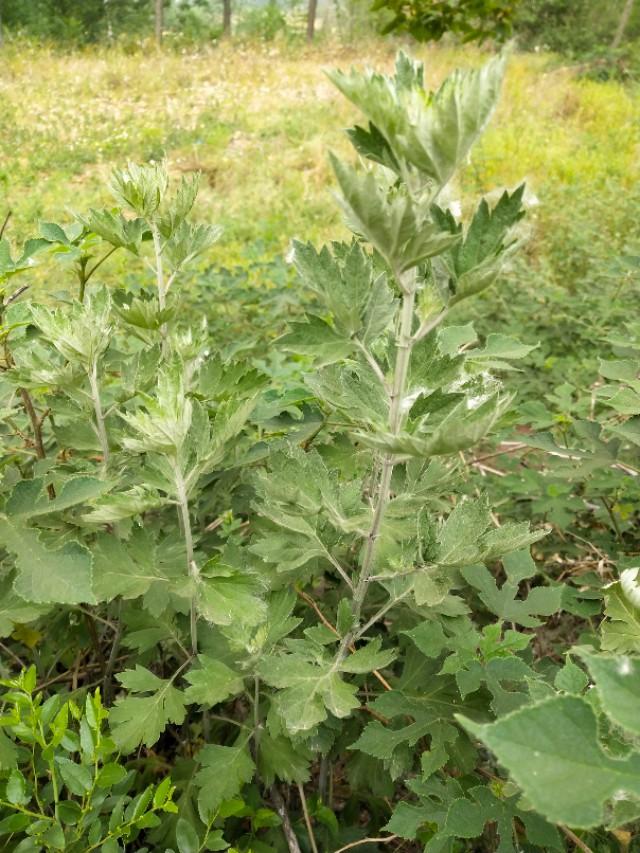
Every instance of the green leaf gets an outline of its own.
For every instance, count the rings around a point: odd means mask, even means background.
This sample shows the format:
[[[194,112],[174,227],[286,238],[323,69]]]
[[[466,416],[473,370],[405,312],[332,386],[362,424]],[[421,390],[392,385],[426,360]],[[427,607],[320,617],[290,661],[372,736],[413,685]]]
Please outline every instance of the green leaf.
[[[393,78],[370,72],[360,74],[354,71],[347,75],[338,71],[329,73],[330,78],[342,93],[364,113],[387,143],[396,160],[407,162],[440,188],[450,180],[455,171],[465,160],[473,144],[484,128],[497,101],[504,71],[505,57],[497,57],[477,70],[456,71],[446,79],[436,93],[425,95],[421,77],[415,76],[409,86],[403,77]]]
[[[515,338],[507,335],[494,333],[488,335],[484,347],[473,349],[468,352],[468,360],[479,365],[482,369],[493,368],[505,368],[505,361],[524,358],[537,347],[523,344]]]
[[[131,752],[141,744],[153,746],[169,723],[181,724],[185,717],[185,701],[184,694],[172,685],[172,680],[163,680],[144,668],[137,665],[135,670],[129,670],[117,676],[119,681],[128,689],[140,693],[151,693],[147,696],[129,696],[118,699],[110,714],[110,721],[115,742],[123,752]]]
[[[447,567],[463,567],[482,561],[490,561],[522,549],[544,536],[546,531],[530,531],[528,524],[506,524],[499,528],[494,528],[487,501],[484,499],[459,501],[438,533],[435,552],[431,560],[435,564]]]
[[[459,502],[450,514],[438,535],[438,546],[436,554],[436,562],[448,566],[464,566],[478,561],[481,553],[481,549],[478,544],[481,537],[491,525],[491,516],[486,500],[468,500]]]
[[[197,657],[201,667],[197,669],[190,669],[184,676],[190,685],[185,691],[185,698],[187,702],[213,706],[242,691],[243,687],[243,678],[222,662],[207,655],[202,654]]]
[[[33,621],[44,614],[49,609],[47,605],[38,605],[27,603],[14,591],[10,575],[0,579],[0,637],[11,636],[16,624],[26,624]]]
[[[82,810],[80,805],[76,801],[66,800],[58,803],[58,815],[59,819],[63,824],[76,826],[82,817]]]
[[[0,729],[0,770],[5,771],[17,767],[17,748],[13,741]]]
[[[429,434],[401,432],[398,436],[381,430],[375,433],[355,432],[355,437],[369,447],[397,455],[401,459],[409,457],[427,458],[433,456],[448,455],[475,445],[490,431],[509,406],[511,399],[493,395],[469,411],[466,398],[453,407]]]
[[[394,809],[392,816],[383,829],[401,838],[411,840],[416,838],[418,831],[421,827],[428,819],[423,806],[401,801]]]
[[[31,797],[27,790],[27,783],[25,777],[18,768],[13,768],[10,773],[6,785],[6,797],[9,803],[20,805],[26,805],[30,801]]]
[[[618,725],[635,735],[640,735],[640,717],[638,713],[640,697],[640,660],[623,655],[613,657],[594,654],[585,648],[580,648],[575,651],[586,664],[593,679],[604,712]]]
[[[361,245],[355,241],[349,246],[344,244],[334,244],[333,256],[326,247],[317,253],[311,244],[304,244],[294,241],[294,263],[301,278],[325,306],[330,315],[333,328],[347,341],[357,336],[364,344],[371,344],[387,329],[392,318],[393,295],[386,281],[386,277],[375,270],[372,260],[364,251]],[[352,343],[350,350],[356,349]]]
[[[505,260],[518,244],[513,240],[509,241],[509,236],[514,225],[523,217],[522,202],[525,186],[521,185],[512,193],[505,191],[494,208],[490,209],[486,200],[482,200],[462,241],[455,245],[441,261],[449,278],[448,286],[450,291],[449,304],[454,304],[483,290],[491,284],[500,272]],[[500,357],[500,351],[513,352],[513,343],[505,336],[494,336],[487,343],[487,358]],[[459,228],[441,210],[437,216],[442,226],[447,224],[453,232],[459,233]],[[529,350],[516,347],[515,357],[526,355]],[[498,351],[492,354],[492,348]]]
[[[605,591],[605,618],[601,627],[601,639],[602,649],[607,652],[640,654],[640,609],[625,594],[620,581],[608,586]]]
[[[303,744],[298,743],[294,744],[286,737],[272,735],[267,731],[261,736],[258,757],[260,777],[266,786],[270,786],[277,779],[290,783],[294,782],[302,783],[308,780],[310,775],[309,767],[313,754],[309,748]]]
[[[138,254],[145,232],[149,229],[147,224],[143,218],[127,219],[120,213],[114,213],[105,209],[101,210],[91,209],[88,215],[82,220],[87,228],[115,247],[123,248],[134,254]]]
[[[311,316],[304,322],[293,322],[289,324],[290,331],[278,340],[283,351],[293,352],[297,354],[311,356],[320,365],[330,364],[348,357],[353,352],[354,346],[353,341],[346,339],[340,334],[328,323],[319,318]]]
[[[69,245],[70,241],[62,227],[55,223],[41,221],[39,224],[40,233],[41,237],[51,243],[60,243],[64,245]]]
[[[22,813],[14,813],[0,820],[0,835],[4,835],[16,833],[28,827],[32,822],[32,817]]]
[[[506,557],[503,562],[508,578],[499,589],[491,573],[483,566],[479,565],[463,567],[461,573],[465,580],[478,591],[479,596],[485,606],[493,613],[508,622],[513,622],[526,627],[536,627],[542,623],[535,616],[550,616],[560,609],[562,601],[562,589],[560,585],[553,587],[536,587],[531,589],[526,600],[517,599],[520,581],[535,574],[535,567],[528,551],[518,551]]]
[[[332,366],[321,369],[312,374],[305,376],[306,383],[319,399],[335,410],[347,420],[361,428],[373,427],[379,429],[388,422],[389,401],[378,379],[368,365],[363,363],[357,364],[350,363],[344,366]]]
[[[253,777],[255,766],[244,747],[234,746],[206,745],[197,756],[200,767],[193,780],[199,789],[198,798],[198,806],[201,817],[206,824],[213,818],[222,802],[231,798],[240,792],[244,784],[250,782]]]
[[[368,723],[358,739],[351,747],[380,759],[390,760],[401,745],[412,747],[428,734],[431,738],[431,749],[442,751],[444,758],[443,765],[448,755],[448,744],[456,740],[457,732],[451,724],[454,712],[463,706],[453,679],[448,676],[438,676],[434,670],[427,689],[418,694],[411,694],[402,690],[393,690],[380,695],[369,707],[392,722],[384,725],[377,720]],[[395,723],[394,718],[399,718],[400,726]]]
[[[127,772],[123,766],[113,762],[105,765],[101,768],[96,778],[96,786],[103,788],[110,788],[118,784],[126,778]]]
[[[461,716],[457,717],[461,724],[490,748],[503,766],[507,768],[534,808],[551,821],[579,828],[589,828],[603,824],[606,802],[623,795],[640,796],[640,754],[634,753],[624,758],[614,758],[604,752],[599,742],[597,720],[591,706],[583,699],[572,696],[558,696],[517,711],[491,724],[479,724]]]
[[[524,824],[528,840],[532,841],[537,837],[543,837],[548,849],[564,850],[556,830],[536,816],[531,817],[517,807],[517,797],[512,797],[503,799],[489,788],[480,786],[469,789],[467,798],[457,798],[449,805],[444,822],[437,834],[427,847],[428,850],[439,849],[437,843],[447,839],[480,837],[487,822],[495,824],[500,840],[495,853],[513,853],[514,849],[512,841],[515,834],[514,819]]]
[[[36,531],[9,517],[0,515],[0,536],[5,547],[16,556],[17,575],[14,584],[15,592],[27,601],[38,603],[59,603],[64,604],[97,603],[92,588],[92,557],[87,548],[75,541],[68,542],[59,548],[47,548]]]
[[[237,623],[247,626],[256,626],[265,620],[267,610],[265,602],[261,596],[264,590],[261,580],[254,574],[250,574],[225,565],[222,559],[214,558],[203,567],[201,577],[197,590],[197,602],[198,610],[204,618],[217,625],[229,625]]]
[[[178,847],[179,853],[199,853],[201,847],[200,840],[196,831],[192,824],[183,818],[179,818],[176,825],[176,842]]]
[[[56,765],[69,791],[78,796],[82,796],[88,792],[92,786],[92,776],[90,768],[86,765],[78,764],[69,759],[60,756],[56,756]]]
[[[554,680],[554,685],[556,689],[567,693],[576,694],[582,693],[589,683],[588,677],[584,671],[570,661],[567,661],[563,667],[557,673]]]
[[[418,207],[404,187],[385,187],[380,175],[371,172],[359,173],[332,156],[331,161],[342,192],[341,201],[349,225],[355,233],[363,236],[382,256],[394,272],[401,273],[448,249],[460,239],[460,235],[441,228],[431,220],[427,209]]]
[[[360,704],[355,695],[357,690],[356,686],[348,684],[341,679],[330,660],[318,662],[309,660],[301,655],[289,654],[265,657],[258,664],[259,673],[268,685],[281,689],[275,698],[275,705],[290,734],[310,730],[326,719],[328,711],[340,718],[346,717]]]
[[[446,356],[456,356],[464,346],[466,350],[469,345],[477,342],[478,338],[473,323],[468,323],[462,326],[447,326],[438,329],[437,334],[438,347],[441,353]]]
[[[393,661],[396,656],[396,652],[394,649],[380,650],[381,642],[380,638],[376,638],[365,646],[358,649],[344,660],[340,668],[342,672],[361,674],[385,668]]]
[[[43,492],[45,483],[44,478],[38,478],[31,480],[23,480],[15,486],[5,505],[6,514],[13,517],[29,518],[60,511],[88,502],[101,495],[111,487],[109,483],[94,477],[82,475],[66,480],[55,499],[49,500]]]
[[[146,594],[155,583],[166,586],[169,580],[161,575],[157,563],[156,545],[149,533],[143,528],[134,529],[126,542],[119,539],[113,534],[101,534],[96,538],[92,550],[94,560],[93,573],[96,598],[100,601],[110,601],[121,595],[123,599],[139,598]]]

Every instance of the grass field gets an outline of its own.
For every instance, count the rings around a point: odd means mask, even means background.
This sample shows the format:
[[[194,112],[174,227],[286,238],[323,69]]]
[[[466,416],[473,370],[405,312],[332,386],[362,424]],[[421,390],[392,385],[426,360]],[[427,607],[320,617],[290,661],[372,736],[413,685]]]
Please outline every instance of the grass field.
[[[5,53],[0,70],[0,175],[4,208],[13,210],[13,235],[27,237],[36,220],[63,218],[66,210],[109,202],[103,182],[111,167],[128,161],[167,157],[174,172],[203,171],[204,187],[199,201],[201,218],[223,224],[226,234],[217,251],[220,263],[241,263],[247,255],[281,253],[293,236],[321,240],[341,231],[339,215],[331,197],[327,148],[345,148],[341,131],[355,115],[323,75],[323,68],[370,64],[388,66],[398,45],[375,42],[356,48],[326,46],[300,52],[271,46],[223,47],[200,54],[91,52],[68,55],[30,47]],[[580,261],[565,255],[577,251],[566,231],[578,225],[591,254],[623,245],[637,227],[629,196],[638,195],[640,131],[640,91],[619,84],[584,81],[543,55],[516,55],[511,59],[505,93],[498,113],[455,192],[487,192],[525,180],[540,202],[535,211],[536,236],[531,251],[542,258],[555,254],[552,265],[558,275],[566,276],[568,260],[580,271]],[[429,77],[435,85],[452,66],[479,62],[482,56],[472,49],[421,48],[417,52],[426,60]]]

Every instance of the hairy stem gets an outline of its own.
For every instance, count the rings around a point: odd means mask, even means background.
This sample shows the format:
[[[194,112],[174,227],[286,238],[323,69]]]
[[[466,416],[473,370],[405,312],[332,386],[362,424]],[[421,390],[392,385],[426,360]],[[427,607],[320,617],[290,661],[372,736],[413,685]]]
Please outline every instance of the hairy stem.
[[[355,632],[354,640],[358,640],[375,624],[393,607],[401,600],[408,596],[409,592],[407,591],[396,596],[390,598],[383,606],[378,609],[364,625]],[[372,576],[368,579],[371,580]]]
[[[158,299],[158,306],[160,311],[164,311],[166,307],[166,294],[168,288],[165,281],[162,254],[162,248],[160,236],[157,226],[152,225],[152,234],[155,258],[155,269],[157,285]],[[163,355],[167,356],[166,336],[167,338],[167,326],[164,322],[160,328],[160,332],[162,340],[162,349]]]
[[[398,435],[402,427],[403,417],[402,403],[405,395],[411,351],[413,344],[412,333],[415,299],[414,274],[411,280],[402,285],[403,298],[396,347],[397,352],[390,396],[389,429],[392,435]],[[372,522],[366,540],[361,568],[353,595],[353,605],[354,625],[359,627],[362,608],[366,597],[370,576],[374,567],[377,544],[390,494],[390,488],[394,465],[394,458],[392,454],[384,454]],[[344,636],[337,654],[337,663],[341,662],[346,656],[357,632],[356,627]]]
[[[197,616],[195,595],[199,574],[198,568],[194,558],[194,548],[185,479],[179,465],[175,463],[173,467],[178,505],[178,510],[184,537],[185,545],[187,572],[189,576],[194,582],[194,588],[190,611],[190,628],[192,649],[193,655],[197,654],[198,648],[197,625]]]
[[[103,467],[106,469],[109,463],[110,454],[104,414],[101,401],[100,390],[98,378],[98,368],[97,361],[94,361],[89,372],[89,380],[96,424],[96,430],[100,445],[103,459]]]
[[[166,291],[164,277],[164,272],[162,258],[162,249],[159,231],[155,225],[151,228],[155,257],[155,269],[156,275],[159,307],[161,311],[165,309],[166,303]]]

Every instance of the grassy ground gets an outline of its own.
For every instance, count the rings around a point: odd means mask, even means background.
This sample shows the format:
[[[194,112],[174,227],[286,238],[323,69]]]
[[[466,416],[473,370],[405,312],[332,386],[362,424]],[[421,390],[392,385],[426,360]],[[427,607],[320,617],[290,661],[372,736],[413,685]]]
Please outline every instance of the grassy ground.
[[[200,203],[202,219],[222,223],[226,231],[216,259],[226,265],[284,250],[292,236],[321,240],[340,232],[341,225],[331,195],[326,150],[346,147],[340,131],[354,118],[351,109],[323,76],[323,68],[371,63],[382,68],[391,63],[395,46],[386,41],[353,48],[325,46],[314,50],[227,46],[202,54],[52,53],[44,49],[26,48],[5,53],[0,68],[0,180],[3,208],[12,208],[14,235],[27,236],[35,220],[64,218],[66,208],[79,209],[109,201],[103,182],[112,165],[166,156],[175,172],[202,170],[205,184]],[[454,194],[485,192],[526,179],[540,202],[533,215],[536,237],[530,250],[540,264],[549,261],[556,275],[579,275],[582,255],[610,251],[634,236],[637,218],[628,201],[639,194],[640,92],[617,84],[582,81],[544,56],[513,56],[501,108]],[[479,62],[482,56],[475,51],[422,48],[415,51],[426,59],[429,79],[436,84],[452,66]]]

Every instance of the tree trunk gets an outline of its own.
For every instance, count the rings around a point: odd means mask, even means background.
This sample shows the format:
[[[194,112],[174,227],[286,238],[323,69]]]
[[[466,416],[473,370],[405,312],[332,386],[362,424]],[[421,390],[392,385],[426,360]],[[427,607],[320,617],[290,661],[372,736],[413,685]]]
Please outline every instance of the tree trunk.
[[[226,36],[230,36],[232,27],[232,11],[231,0],[223,0],[223,34]]]
[[[155,0],[155,38],[157,46],[161,46],[163,37],[164,17],[164,0]]]
[[[618,49],[621,44],[632,13],[635,0],[625,0],[625,2],[611,46],[612,51]]]
[[[317,0],[308,0],[307,27],[307,41],[312,42],[314,38],[317,7]]]
[[[2,17],[2,6],[3,0],[0,0],[0,48],[3,47],[4,43],[4,37]]]
[[[107,29],[107,38],[109,42],[113,42],[113,30],[109,0],[103,0],[104,16],[106,21]],[[1,4],[2,0],[0,0]]]

